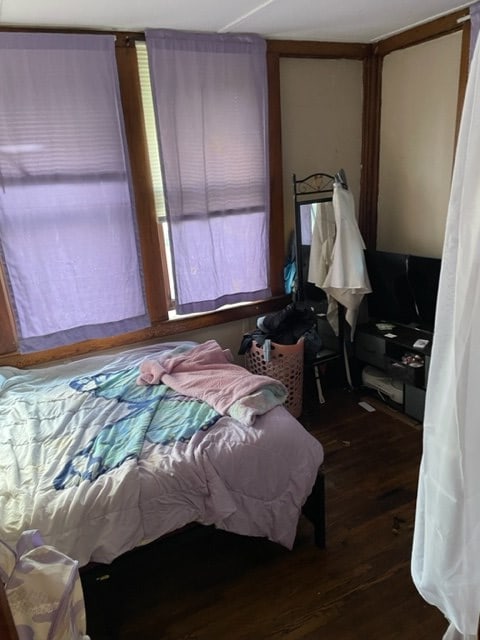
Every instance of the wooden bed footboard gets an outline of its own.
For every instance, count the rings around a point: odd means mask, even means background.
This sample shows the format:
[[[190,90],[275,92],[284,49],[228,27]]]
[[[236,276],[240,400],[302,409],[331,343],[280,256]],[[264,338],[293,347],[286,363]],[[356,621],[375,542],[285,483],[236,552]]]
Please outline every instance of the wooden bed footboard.
[[[326,530],[325,507],[325,479],[323,470],[320,469],[313,488],[302,509],[303,515],[314,525],[314,537],[315,545],[322,549],[326,547]]]

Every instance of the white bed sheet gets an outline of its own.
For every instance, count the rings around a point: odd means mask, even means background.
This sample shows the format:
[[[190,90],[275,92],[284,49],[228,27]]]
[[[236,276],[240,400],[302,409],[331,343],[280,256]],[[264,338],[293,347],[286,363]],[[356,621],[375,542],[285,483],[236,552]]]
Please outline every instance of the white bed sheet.
[[[52,482],[67,461],[111,419],[112,412],[122,412],[124,407],[93,398],[83,394],[72,411],[72,391],[67,382],[73,377],[137,367],[145,358],[174,347],[180,343],[164,343],[113,354],[90,357],[73,362],[39,369],[21,370],[9,367],[0,367],[0,538],[13,546],[23,530],[39,529],[45,541],[83,564],[93,561],[109,563],[122,553],[195,521],[240,534],[266,537],[289,548],[293,545],[302,505],[310,493],[323,459],[323,446],[283,407],[277,407],[257,418],[253,426],[246,426],[229,417],[222,417],[209,429],[197,432],[186,442],[177,441],[167,446],[145,441],[139,457],[130,459],[93,480],[82,480],[78,485],[56,490]],[[48,405],[46,417],[38,418],[41,404]]]

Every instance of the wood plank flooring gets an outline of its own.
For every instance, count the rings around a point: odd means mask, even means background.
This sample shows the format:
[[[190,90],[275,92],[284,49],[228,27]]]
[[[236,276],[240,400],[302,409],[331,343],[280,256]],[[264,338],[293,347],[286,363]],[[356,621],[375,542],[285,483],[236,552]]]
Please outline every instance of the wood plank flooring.
[[[321,551],[313,545],[313,531],[309,522],[301,518],[294,550],[289,551],[267,541],[242,537],[208,528],[194,528],[121,558],[110,567],[113,583],[117,587],[112,612],[108,617],[122,640],[440,640],[447,625],[439,611],[426,603],[417,592],[410,578],[410,559],[418,468],[421,454],[422,432],[418,425],[379,402],[372,402],[379,409],[371,414],[358,406],[360,396],[355,392],[332,390],[327,393],[327,403],[320,407],[312,395],[305,403],[307,407],[301,421],[324,445],[327,506],[327,548]],[[102,616],[108,610],[102,601],[101,584],[84,583],[91,640],[102,640],[108,636]]]

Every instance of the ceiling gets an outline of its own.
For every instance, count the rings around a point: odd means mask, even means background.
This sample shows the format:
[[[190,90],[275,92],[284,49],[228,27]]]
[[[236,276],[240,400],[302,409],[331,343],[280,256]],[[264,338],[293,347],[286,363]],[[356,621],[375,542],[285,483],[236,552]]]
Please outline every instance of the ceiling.
[[[221,32],[247,32],[256,33],[270,39],[301,40],[314,40],[328,42],[347,42],[370,43],[472,4],[457,0],[337,0],[42,0],[0,0],[0,26],[57,27],[137,31],[142,31],[146,28],[168,28],[186,30]]]

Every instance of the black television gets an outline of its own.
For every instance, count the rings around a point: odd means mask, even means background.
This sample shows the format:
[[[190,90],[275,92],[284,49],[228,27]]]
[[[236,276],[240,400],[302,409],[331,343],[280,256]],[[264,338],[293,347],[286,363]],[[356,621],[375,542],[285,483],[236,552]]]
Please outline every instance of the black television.
[[[372,292],[367,297],[368,315],[370,320],[389,322],[414,327],[426,331],[433,332],[441,262],[440,258],[434,258],[414,255],[372,250],[366,250],[365,255],[367,269],[372,287]]]
[[[407,272],[408,280],[411,288],[415,306],[416,318],[414,321],[420,329],[424,329],[433,332],[441,265],[441,259],[436,258],[408,255]]]

